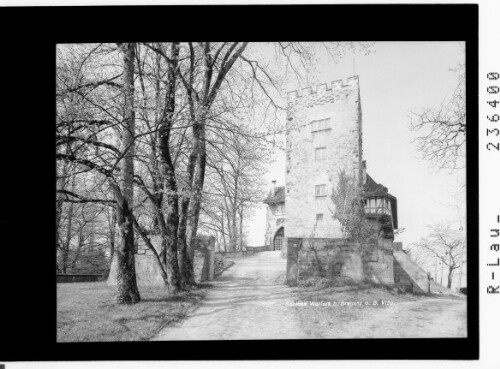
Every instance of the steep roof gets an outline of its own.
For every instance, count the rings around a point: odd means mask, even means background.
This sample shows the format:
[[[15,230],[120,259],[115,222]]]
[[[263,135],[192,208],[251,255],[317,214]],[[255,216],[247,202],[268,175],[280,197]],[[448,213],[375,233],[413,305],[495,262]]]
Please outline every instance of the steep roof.
[[[364,185],[364,196],[383,196],[389,199],[391,203],[393,223],[394,225],[394,229],[398,229],[398,219],[397,204],[397,200],[395,196],[391,195],[388,191],[387,187],[386,187],[381,184],[377,183],[366,173],[366,181]]]
[[[273,190],[271,190],[266,198],[263,202],[269,205],[274,204],[285,203],[285,187],[283,186],[277,186],[273,195]]]
[[[364,185],[364,192],[365,196],[385,196],[390,198],[394,198],[394,196],[388,193],[388,191],[387,187],[383,186],[382,184],[376,183],[370,175],[366,174],[366,181]]]

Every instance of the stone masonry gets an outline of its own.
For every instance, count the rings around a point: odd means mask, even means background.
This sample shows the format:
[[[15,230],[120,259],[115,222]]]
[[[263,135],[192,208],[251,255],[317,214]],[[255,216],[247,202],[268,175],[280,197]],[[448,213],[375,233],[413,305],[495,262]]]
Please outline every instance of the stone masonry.
[[[135,265],[137,282],[138,286],[164,286],[164,282],[161,275],[160,268],[156,260],[152,250],[150,250],[140,236],[136,238],[137,246],[136,244]],[[215,237],[200,235],[197,238],[197,243],[194,254],[194,263],[195,279],[198,283],[202,278],[202,271],[204,260],[205,249],[208,247],[214,248],[215,242]],[[117,266],[116,257],[112,261],[109,276],[107,282],[108,285],[116,285]],[[149,238],[157,253],[160,253],[161,247],[161,235],[150,235]]]
[[[286,185],[287,227],[285,233],[285,237],[342,238],[340,224],[332,216],[331,190],[336,186],[339,172],[344,169],[347,174],[359,178],[362,160],[361,113],[358,76],[347,78],[347,84],[335,80],[331,85],[323,84],[314,89],[310,88],[288,93],[286,164]],[[312,122],[329,119],[329,127],[324,129],[313,131]],[[325,193],[321,196],[316,196],[316,187],[324,185]],[[323,218],[317,222],[317,216]]]
[[[287,269],[287,283],[294,285],[300,280],[312,277],[319,277],[338,280],[355,282],[370,281],[376,284],[394,285],[394,273],[392,249],[392,242],[388,240],[373,240],[366,242],[358,243],[344,239],[316,238],[288,238]]]
[[[375,233],[373,238],[357,242],[346,240],[343,236],[340,224],[333,216],[334,206],[331,199],[332,189],[336,188],[340,171],[344,170],[346,174],[356,179],[360,184],[364,184],[364,168],[362,154],[362,117],[358,76],[348,78],[346,82],[338,81],[288,93],[286,165],[286,224],[285,235],[287,246],[287,280],[289,284],[296,284],[299,280],[311,277],[348,280],[359,282],[366,280],[385,285],[394,285],[394,276],[392,248],[393,237],[381,237]],[[368,218],[366,222],[378,222]]]

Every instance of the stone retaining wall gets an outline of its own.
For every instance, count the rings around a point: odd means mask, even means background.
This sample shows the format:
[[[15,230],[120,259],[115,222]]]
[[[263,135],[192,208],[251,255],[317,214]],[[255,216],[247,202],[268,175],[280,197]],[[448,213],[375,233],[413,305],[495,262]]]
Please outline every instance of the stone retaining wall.
[[[164,282],[161,274],[160,267],[156,261],[152,250],[150,250],[141,237],[137,237],[137,251],[135,257],[136,278],[138,286],[164,286]],[[203,249],[207,244],[216,242],[213,237],[205,236],[197,236],[197,246],[194,252],[194,265],[195,279],[198,283],[201,278],[202,269],[204,258]],[[112,260],[108,281],[108,285],[116,285],[117,266],[116,257]],[[161,246],[161,235],[150,235],[149,237],[156,251],[160,254]]]
[[[254,252],[260,252],[269,251],[273,251],[273,249],[272,245],[264,245],[266,246],[250,247],[246,247],[246,250]]]
[[[375,240],[371,243],[362,244],[342,239],[318,238],[311,239],[303,238],[288,238],[287,265],[287,283],[294,286],[298,281],[313,277],[320,277],[334,280],[358,282],[368,280],[378,284],[389,285],[394,285],[392,250],[392,242],[388,240]]]
[[[250,256],[254,254],[254,251],[252,250],[244,250],[244,251],[224,252],[215,252],[215,255],[218,255],[223,257],[234,258],[245,257]]]
[[[57,283],[63,283],[84,282],[93,282],[101,280],[103,276],[102,274],[57,274]]]

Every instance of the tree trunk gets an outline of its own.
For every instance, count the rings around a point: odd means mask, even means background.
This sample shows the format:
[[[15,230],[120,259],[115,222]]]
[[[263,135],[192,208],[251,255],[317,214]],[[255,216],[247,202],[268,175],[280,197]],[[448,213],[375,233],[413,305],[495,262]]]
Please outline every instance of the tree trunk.
[[[237,221],[238,207],[237,205],[238,203],[239,181],[239,173],[238,173],[240,165],[240,157],[238,154],[237,161],[236,170],[234,174],[234,196],[232,201],[233,215],[232,213],[233,219],[233,250],[236,251],[238,246],[238,225]]]
[[[127,201],[123,196],[117,196],[118,202],[117,220],[119,231],[119,244],[115,251],[117,256],[117,283],[118,289],[116,299],[117,303],[128,304],[136,303],[140,301],[140,297],[136,280],[134,248],[134,239],[133,216]]]
[[[62,238],[60,234],[61,233],[60,224],[62,212],[64,202],[60,194],[57,194],[56,205],[56,249],[62,249],[63,245],[61,244]],[[66,182],[65,179],[68,173],[68,162],[64,162],[61,174],[61,178],[58,179],[57,184],[57,189],[64,190]]]
[[[71,266],[74,274],[75,271],[77,262],[80,255],[81,248],[83,247],[84,239],[83,231],[84,227],[82,226],[79,231],[78,236],[78,243]]]
[[[450,289],[451,289],[452,286],[453,274],[454,269],[454,265],[450,265],[452,266],[449,266],[449,271],[447,281],[447,288]]]
[[[186,170],[187,177],[183,192],[181,203],[181,215],[178,232],[180,252],[180,268],[183,287],[194,281],[194,270],[193,263],[190,259],[190,241],[188,238],[188,218],[193,215],[189,212],[192,200],[193,192],[193,180],[195,169],[195,165],[198,157],[199,145],[199,138],[196,132],[196,128],[198,124],[195,105],[195,96],[192,90],[188,90],[187,94],[190,118],[192,126],[194,140],[192,149],[189,158]],[[195,76],[195,52],[191,43],[188,43],[190,52],[189,86],[193,89]]]
[[[235,206],[234,205],[232,216],[232,236],[231,245],[232,251],[236,251],[237,249],[238,240],[237,219],[237,210]]]
[[[162,243],[167,246],[164,254],[169,284],[173,292],[177,292],[181,287],[177,250],[178,250],[178,243],[177,234],[179,223],[179,212],[177,187],[175,169],[170,152],[170,135],[173,122],[173,115],[175,111],[176,71],[179,52],[179,43],[172,43],[171,52],[171,56],[173,63],[169,63],[168,76],[168,82],[165,107],[166,111],[166,117],[160,122],[159,135],[159,143],[161,161],[160,164],[164,182],[164,191],[166,199],[165,212],[166,210],[166,240]]]
[[[243,215],[244,211],[243,204],[241,204],[240,207],[240,215],[239,213],[240,218],[239,237],[240,249],[242,252],[243,248]]]
[[[225,227],[224,220],[224,210],[222,207],[221,216],[221,225],[222,235],[223,241],[224,251],[227,252],[227,245],[225,233],[224,228]]]
[[[174,172],[174,168],[168,165],[164,174],[165,178],[165,187],[167,203],[166,204],[166,210],[167,214],[166,219],[166,236],[163,241],[166,248],[164,255],[164,259],[167,270],[169,285],[173,292],[177,292],[181,287],[181,283],[178,260],[177,249],[178,240],[177,239],[177,231],[179,223],[178,208],[178,198]]]
[[[119,244],[115,251],[117,255],[117,294],[116,299],[117,303],[128,304],[136,303],[140,301],[140,297],[137,285],[135,267],[134,226],[132,210],[133,206],[134,149],[135,129],[134,102],[134,75],[135,43],[126,43],[121,46],[124,53],[123,66],[124,110],[124,120],[122,132],[122,148],[125,152],[121,165],[121,188],[112,181],[111,186],[114,190],[117,203],[117,220],[120,237]]]
[[[229,209],[226,209],[227,219],[227,226],[229,241],[229,251],[234,251],[233,244],[233,239],[234,237],[232,232],[233,230],[231,223],[231,218],[230,214]]]
[[[204,72],[201,99],[195,114],[193,108],[191,111],[191,116],[196,118],[193,126],[193,133],[195,138],[197,158],[196,165],[195,174],[192,188],[195,195],[190,202],[187,237],[187,257],[183,264],[185,280],[194,283],[194,276],[193,263],[199,217],[201,208],[202,194],[205,176],[206,162],[205,121],[222,83],[226,75],[248,44],[244,42],[230,57],[230,51],[226,56],[226,61],[219,71],[217,77],[214,79],[214,64],[213,55],[210,44],[207,42],[204,47]],[[191,92],[188,90],[188,97],[191,107],[194,108]],[[190,84],[192,89],[193,83],[193,70],[191,70],[190,77]],[[191,66],[193,67],[194,52],[191,47]],[[234,43],[229,50],[235,50],[237,43]]]
[[[188,284],[193,280],[190,278],[189,267],[191,261],[189,255],[189,246],[187,240],[187,226],[189,206],[191,201],[192,189],[192,183],[197,155],[196,154],[196,141],[195,146],[190,154],[186,171],[187,175],[186,184],[183,188],[181,200],[179,225],[178,232],[179,254],[179,259],[180,273],[183,287]]]
[[[103,277],[108,278],[111,267],[111,264],[114,256],[115,250],[115,246],[116,224],[116,209],[113,207],[111,211],[111,218],[109,224],[109,244],[110,256],[106,266],[105,276]]]
[[[56,201],[56,222],[55,226],[56,230],[56,250],[61,249],[62,245],[60,245],[60,222],[62,210],[63,203],[62,199],[58,198]]]
[[[71,232],[72,230],[73,208],[73,203],[70,203],[68,213],[68,219],[66,236],[65,243],[63,246],[62,251],[62,268],[61,268],[63,273],[66,273],[67,269],[67,265],[72,236]]]
[[[71,202],[69,205],[67,226],[65,243],[62,248],[62,266],[61,268],[63,273],[66,273],[68,264],[69,254],[71,244],[72,232],[72,224],[74,209],[74,203]],[[71,190],[74,194],[76,185],[75,184],[75,177],[73,174],[72,179]]]
[[[237,210],[237,202],[238,182],[236,177],[235,184],[234,192],[234,197],[231,202],[231,248],[232,252],[237,250],[238,238],[238,233]]]
[[[196,244],[196,239],[199,217],[201,208],[202,194],[204,184],[206,163],[205,123],[204,120],[196,124],[196,129],[194,130],[197,138],[197,157],[196,166],[193,184],[193,189],[194,195],[190,203],[190,208],[189,212],[190,216],[188,221],[187,242],[188,249],[186,253],[188,257],[185,261],[184,266],[184,270],[185,280],[190,284],[194,283],[194,271],[193,267],[194,251]]]

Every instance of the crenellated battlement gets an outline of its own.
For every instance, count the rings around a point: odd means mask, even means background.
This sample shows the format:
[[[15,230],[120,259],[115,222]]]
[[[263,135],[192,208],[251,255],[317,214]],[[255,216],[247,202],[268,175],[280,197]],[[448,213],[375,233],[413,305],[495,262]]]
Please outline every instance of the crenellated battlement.
[[[300,98],[314,94],[321,94],[329,92],[339,91],[347,87],[358,86],[359,82],[359,76],[355,75],[347,78],[345,82],[342,79],[334,81],[330,83],[325,83],[300,89],[300,90],[289,91],[287,94],[288,101],[294,100]]]

